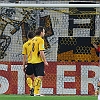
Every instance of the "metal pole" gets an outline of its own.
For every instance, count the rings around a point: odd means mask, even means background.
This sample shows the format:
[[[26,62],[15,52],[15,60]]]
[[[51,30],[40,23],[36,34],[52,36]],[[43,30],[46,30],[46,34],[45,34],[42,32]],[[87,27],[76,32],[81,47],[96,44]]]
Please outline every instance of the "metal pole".
[[[100,8],[100,4],[38,4],[40,3],[36,4],[22,4],[16,3],[18,4],[14,3],[0,3],[0,7],[33,7],[37,8],[38,6],[38,8],[45,7],[49,8],[54,7],[67,8],[77,8],[75,7],[80,8],[85,8],[83,7],[87,8],[85,7],[91,8],[95,8],[93,7]],[[39,2],[38,0],[37,2]]]

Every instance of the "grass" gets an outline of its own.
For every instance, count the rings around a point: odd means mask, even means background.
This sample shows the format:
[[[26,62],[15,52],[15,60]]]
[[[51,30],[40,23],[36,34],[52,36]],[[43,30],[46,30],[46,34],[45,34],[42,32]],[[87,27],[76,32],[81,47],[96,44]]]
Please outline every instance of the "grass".
[[[22,95],[0,95],[0,100],[97,100],[97,96],[51,96],[53,95],[49,96],[36,96]]]

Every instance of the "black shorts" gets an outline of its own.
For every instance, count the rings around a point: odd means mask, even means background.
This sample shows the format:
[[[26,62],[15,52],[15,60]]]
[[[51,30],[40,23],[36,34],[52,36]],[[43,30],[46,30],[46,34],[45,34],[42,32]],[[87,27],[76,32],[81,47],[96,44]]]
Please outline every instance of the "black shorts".
[[[37,76],[35,77],[40,76],[44,76],[44,62],[40,62],[42,63],[38,63],[34,64],[28,63],[26,69],[26,73],[27,75],[31,75],[34,74],[34,76]]]

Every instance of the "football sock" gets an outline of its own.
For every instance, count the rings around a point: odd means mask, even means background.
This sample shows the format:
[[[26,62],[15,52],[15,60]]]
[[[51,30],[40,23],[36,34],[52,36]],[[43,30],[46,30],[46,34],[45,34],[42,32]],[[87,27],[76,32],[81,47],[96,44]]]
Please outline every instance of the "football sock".
[[[27,81],[27,83],[31,90],[33,87],[32,80],[29,76],[26,81]]]
[[[40,94],[41,83],[41,81],[42,83],[41,78],[38,77],[34,79],[34,94]]]

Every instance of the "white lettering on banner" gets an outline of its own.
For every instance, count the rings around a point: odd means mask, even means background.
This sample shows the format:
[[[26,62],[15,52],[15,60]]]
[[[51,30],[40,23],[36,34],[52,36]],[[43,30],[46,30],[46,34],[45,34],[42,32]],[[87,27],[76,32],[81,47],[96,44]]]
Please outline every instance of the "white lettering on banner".
[[[76,37],[90,37],[90,28],[73,28],[73,36]],[[89,24],[91,20],[89,19],[74,19],[74,26],[76,23],[76,26],[82,24],[80,25],[84,24]],[[83,26],[84,26],[85,25],[83,25]]]
[[[11,71],[17,71],[18,73],[18,91],[17,89],[18,93],[19,94],[25,94],[25,74],[24,74],[22,65],[11,65]]]
[[[76,65],[57,65],[57,73],[53,73],[56,74],[57,74],[57,78],[56,83],[53,84],[56,84],[56,94],[76,94],[77,89],[73,87],[74,88],[68,88],[64,87],[64,83],[69,83],[67,82],[75,83],[75,85],[77,80],[74,78],[77,76],[64,76],[65,71],[69,71],[68,73],[70,74],[71,73],[69,72],[74,73],[72,72],[77,73]],[[88,94],[88,84],[90,83],[94,86],[94,90],[95,89],[97,85],[97,81],[100,76],[100,68],[98,66],[92,65],[83,65],[79,66],[80,68],[80,73],[77,74],[81,76],[79,77],[81,77],[79,81],[81,82],[80,86],[82,87],[80,87],[81,93],[79,94]],[[15,76],[18,81],[17,94],[25,94],[25,74],[24,74],[22,65],[11,65],[11,73],[12,71],[16,71],[18,72],[17,76]],[[9,88],[10,82],[9,83],[10,79],[8,82],[8,79],[3,76],[0,76],[0,94],[2,94],[6,92]],[[42,93],[45,94],[53,94],[54,92],[54,88],[42,88]],[[8,65],[4,64],[0,64],[0,71],[8,71]],[[91,74],[88,73],[92,71],[94,74],[95,72],[94,77],[93,75],[91,78]],[[89,76],[90,74],[90,77],[87,76]]]
[[[1,76],[0,77],[0,94],[1,94],[5,93],[8,89],[9,87],[9,83],[7,79],[5,77]],[[8,67],[8,65],[2,64],[0,64],[0,70],[2,70],[7,71]]]
[[[90,65],[86,66],[88,65],[82,65],[81,68],[81,94],[88,94],[88,83],[94,84],[93,85],[95,90],[96,86],[97,88],[97,82],[99,76],[100,78],[100,73],[97,72],[100,72],[100,68],[97,66],[92,66],[94,65],[88,66]],[[91,71],[95,72],[95,77],[91,78],[88,78],[88,72]]]
[[[41,92],[40,90],[41,94],[53,94],[53,88],[41,88]]]
[[[64,71],[76,71],[76,65],[57,65],[57,92],[55,93],[60,94],[76,94],[76,89],[70,89],[72,88],[65,89],[64,86],[64,82],[75,82],[75,77],[68,77],[66,76],[65,78],[64,74]]]

